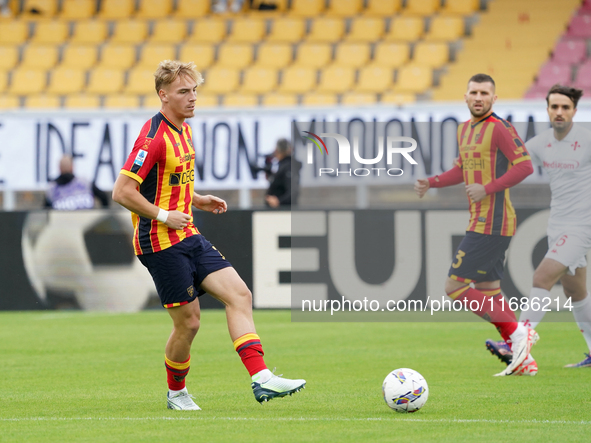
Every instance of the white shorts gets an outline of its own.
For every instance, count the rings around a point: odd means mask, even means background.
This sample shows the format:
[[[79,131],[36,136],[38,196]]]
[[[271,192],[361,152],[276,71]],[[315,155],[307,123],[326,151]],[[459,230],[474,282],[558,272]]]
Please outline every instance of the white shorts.
[[[554,259],[568,268],[568,275],[574,275],[577,268],[587,267],[586,255],[591,248],[591,228],[583,229],[578,227],[558,226],[553,227],[549,225],[547,230],[548,238],[548,252],[544,257]]]

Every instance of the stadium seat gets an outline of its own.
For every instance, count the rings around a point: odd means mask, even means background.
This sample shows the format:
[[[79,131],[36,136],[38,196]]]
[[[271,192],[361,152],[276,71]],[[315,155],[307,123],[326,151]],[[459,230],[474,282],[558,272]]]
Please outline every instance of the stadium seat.
[[[470,15],[475,13],[479,7],[479,0],[446,0],[443,9],[440,11],[445,14]]]
[[[176,60],[176,47],[171,44],[146,44],[142,48],[138,65],[143,68],[147,68],[155,71],[157,67],[162,60]]]
[[[219,100],[217,95],[200,93],[199,90],[196,98],[195,105],[197,107],[217,107],[219,104]]]
[[[548,87],[540,87],[536,85],[534,85],[527,91],[523,98],[528,99],[545,99],[547,95],[548,91]]]
[[[111,43],[103,46],[100,59],[99,66],[105,68],[127,69],[134,65],[136,60],[136,49],[134,45],[128,44],[123,44]]]
[[[303,17],[314,17],[322,14],[324,10],[324,0],[292,0],[291,4],[291,8],[289,12],[291,15]]]
[[[75,69],[61,66],[51,71],[49,85],[46,91],[51,94],[61,95],[77,93],[81,92],[84,88],[86,81],[86,73],[81,69]]]
[[[324,43],[302,43],[297,47],[296,59],[294,64],[303,67],[320,67],[328,65],[332,59],[332,48],[330,44]]]
[[[140,95],[148,94],[155,91],[155,81],[154,74],[155,68],[151,69],[143,67],[137,67],[130,70],[129,69],[127,83],[123,91],[124,94],[131,95],[135,94]]]
[[[8,90],[9,93],[15,95],[33,95],[38,94],[44,90],[46,85],[47,75],[45,70],[38,69],[20,68],[20,67],[12,71],[11,84]]]
[[[305,32],[305,23],[303,19],[291,17],[281,17],[273,20],[270,34],[267,37],[266,41],[276,43],[283,42],[287,43],[296,42],[302,39]]]
[[[435,14],[439,10],[440,4],[440,0],[406,0],[406,5],[402,13],[406,15],[429,16]]]
[[[363,0],[330,0],[329,8],[325,11],[327,15],[331,15],[343,17],[350,17],[355,16],[360,13],[363,8]]]
[[[215,66],[207,70],[204,76],[205,81],[202,87],[207,94],[223,94],[232,92],[237,89],[239,82],[239,71],[235,69]]]
[[[344,33],[344,27],[345,23],[342,19],[326,17],[320,17],[322,18],[317,18],[312,21],[310,33],[306,37],[307,42],[335,42],[341,39]]]
[[[364,15],[372,16],[376,16],[381,18],[390,16],[394,16],[401,8],[402,0],[368,0],[367,8],[363,11]]]
[[[422,37],[424,30],[424,21],[422,17],[406,17],[402,16],[396,18],[391,22],[389,31],[385,34],[384,39],[388,41],[400,41],[413,42],[420,39]]]
[[[71,68],[88,69],[97,64],[98,54],[98,47],[94,45],[70,44],[64,48],[62,55],[62,60],[59,66]]]
[[[52,20],[50,21],[44,21],[36,23],[34,33],[30,40],[30,43],[47,44],[61,44],[67,39],[69,32],[68,27],[68,23],[64,21]]]
[[[97,3],[93,0],[62,0],[62,5],[61,12],[59,17],[64,20],[76,20],[90,19],[94,15],[96,11],[96,7]]]
[[[104,95],[108,94],[119,93],[123,87],[124,81],[124,74],[122,70],[103,67],[98,67],[93,70],[90,73],[89,83],[87,87],[86,92],[90,94],[97,94]]]
[[[210,8],[211,0],[177,0],[177,7],[174,13],[174,17],[181,19],[193,19],[200,18],[208,14]]]
[[[360,70],[358,83],[355,89],[359,92],[382,92],[392,88],[394,77],[392,68],[376,65],[369,65]]]
[[[100,10],[98,14],[99,18],[112,20],[115,19],[127,19],[132,16],[135,8],[135,0],[102,0]]]
[[[390,104],[399,105],[410,104],[416,102],[416,98],[414,94],[404,93],[388,92],[383,94],[382,94],[380,102],[384,104]]]
[[[187,23],[183,20],[179,20],[169,19],[167,20],[161,20],[155,21],[152,34],[148,40],[152,43],[165,43],[178,44],[187,38]]]
[[[57,10],[58,2],[54,0],[24,0],[23,5],[22,13],[20,16],[21,19],[32,20],[37,20],[50,19],[54,17]]]
[[[553,62],[567,64],[575,64],[580,63],[586,58],[586,41],[583,39],[577,39],[575,40],[570,39],[566,40],[562,40],[558,42],[553,51],[552,60]]]
[[[575,87],[587,90],[591,88],[591,59],[579,66],[574,84]],[[584,97],[588,98],[588,94],[585,94]]]
[[[114,31],[110,41],[112,43],[128,43],[137,44],[141,43],[146,39],[148,32],[148,24],[146,21],[134,20],[121,20],[116,22]]]
[[[570,37],[574,37],[591,38],[591,14],[585,14],[573,17],[570,23],[567,34]]]
[[[219,46],[217,66],[233,68],[243,68],[251,64],[253,59],[253,49],[252,45],[243,43],[227,43]]]
[[[20,99],[16,96],[12,96],[4,94],[3,94],[1,95],[0,96],[0,109],[5,110],[12,109],[16,109],[20,107]]]
[[[292,62],[293,52],[291,45],[284,43],[264,43],[259,45],[256,63],[256,66],[278,68],[283,68]]]
[[[377,97],[375,93],[350,92],[343,95],[341,99],[341,104],[346,105],[374,105],[377,101]]]
[[[162,108],[162,104],[159,97],[156,93],[151,93],[153,94],[148,94],[142,97],[142,108],[158,110]]]
[[[89,44],[101,44],[106,40],[108,31],[107,24],[105,21],[97,20],[89,20],[85,21],[78,21],[74,23],[74,27],[73,34],[69,41],[70,43]]]
[[[233,93],[235,94],[226,94],[223,98],[223,105],[226,107],[253,107],[258,106],[258,97],[253,94]]]
[[[434,41],[444,41],[448,42],[457,40],[464,35],[464,22],[463,18],[452,16],[437,16],[432,19],[430,23],[430,30],[425,36],[425,40]]]
[[[410,57],[410,49],[408,44],[404,43],[399,43],[383,42],[378,44],[375,46],[374,63],[377,65],[394,68],[400,67],[408,61]]]
[[[374,42],[380,40],[384,33],[385,27],[385,23],[382,18],[372,17],[359,17],[352,20],[350,32],[346,36],[346,40],[352,42]]]
[[[6,89],[8,85],[8,73],[5,71],[0,71],[0,92],[4,92]]]
[[[171,13],[172,9],[172,0],[139,0],[139,7],[135,16],[136,18],[143,19],[163,19]]]
[[[66,96],[64,100],[64,107],[70,109],[96,109],[100,107],[100,99],[98,95],[80,94]]]
[[[18,64],[19,58],[18,46],[0,46],[0,72],[4,72],[9,70],[13,68]]]
[[[370,45],[361,43],[341,43],[336,46],[335,64],[346,67],[353,67],[358,68],[366,64],[370,57]]]
[[[421,93],[432,87],[433,76],[432,69],[427,67],[412,65],[407,65],[398,70],[397,80],[393,90],[394,92],[411,93]]]
[[[24,43],[27,39],[29,34],[29,30],[28,23],[21,21],[15,20],[13,21],[3,22],[0,27],[0,45],[18,45]]]
[[[213,45],[189,43],[180,47],[179,59],[185,62],[192,61],[195,63],[198,70],[207,69],[213,62],[215,53]]]
[[[314,92],[303,95],[302,100],[302,104],[306,106],[332,106],[337,105],[338,101],[337,95],[329,93],[321,93]]]
[[[277,85],[278,74],[276,69],[263,67],[252,67],[244,70],[243,84],[240,92],[258,94],[267,93],[275,89]]]
[[[414,52],[413,62],[419,65],[427,66],[433,68],[440,68],[449,61],[449,48],[447,43],[425,42],[420,42],[415,45]]]
[[[32,44],[27,44],[23,51],[23,57],[20,66],[28,68],[49,69],[56,65],[58,60],[58,48],[52,45]]]
[[[320,92],[342,93],[351,89],[355,80],[355,73],[354,69],[332,65],[323,69],[321,72],[320,82],[317,89]]]
[[[539,87],[548,87],[548,88],[557,83],[568,85],[571,83],[571,67],[568,65],[558,64],[551,62],[547,63],[540,69],[536,83]]]
[[[242,19],[235,19],[232,23],[231,32],[227,40],[228,42],[239,43],[256,43],[263,39],[265,32],[265,21],[249,18],[244,18]]]
[[[113,109],[135,109],[139,107],[139,97],[135,95],[130,95],[116,94],[106,96],[104,102],[104,108]]]
[[[207,19],[198,20],[194,25],[192,34],[189,36],[188,41],[198,43],[212,43],[216,44],[221,42],[226,37],[227,27],[225,20],[217,18],[215,19]]]
[[[280,106],[290,107],[295,106],[299,103],[297,97],[295,94],[277,93],[270,93],[264,95],[262,99],[262,104],[265,106],[275,106],[282,107]]]
[[[286,68],[282,72],[281,83],[278,89],[278,92],[287,93],[304,93],[313,89],[316,84],[317,73],[315,69],[309,67],[294,66]]]
[[[41,95],[36,95],[30,96],[25,99],[25,107],[28,109],[46,109],[51,110],[56,109],[60,107],[60,98],[55,95],[39,94]]]

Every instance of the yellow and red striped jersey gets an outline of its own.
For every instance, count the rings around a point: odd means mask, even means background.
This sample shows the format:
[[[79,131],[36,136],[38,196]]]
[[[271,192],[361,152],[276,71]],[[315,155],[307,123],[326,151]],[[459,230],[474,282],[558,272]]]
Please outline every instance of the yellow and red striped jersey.
[[[459,156],[457,160],[457,165],[462,168],[465,185],[475,183],[486,185],[499,178],[515,165],[531,159],[515,128],[507,121],[502,119],[492,112],[477,122],[466,121],[458,126],[458,133]],[[514,235],[516,227],[516,220],[515,211],[510,200],[509,188],[502,191],[488,195],[479,202],[470,202],[470,220],[467,230],[484,234],[510,236]]]
[[[195,153],[192,143],[191,127],[185,122],[180,129],[160,112],[144,124],[131,153],[120,173],[135,179],[139,184],[139,192],[150,202],[167,211],[176,210],[192,216],[192,201],[194,190],[194,169]],[[136,255],[141,255],[161,251],[193,235],[200,234],[191,219],[187,227],[182,230],[171,229],[163,223],[131,213],[134,227],[134,248]]]

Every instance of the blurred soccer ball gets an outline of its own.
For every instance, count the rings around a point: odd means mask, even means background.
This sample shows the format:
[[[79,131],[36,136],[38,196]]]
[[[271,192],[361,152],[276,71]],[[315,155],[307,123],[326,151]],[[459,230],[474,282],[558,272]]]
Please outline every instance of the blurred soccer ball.
[[[382,387],[384,400],[389,407],[397,412],[414,412],[423,407],[427,400],[429,392],[427,383],[424,377],[416,371],[406,368],[401,368],[393,371],[386,376]]]

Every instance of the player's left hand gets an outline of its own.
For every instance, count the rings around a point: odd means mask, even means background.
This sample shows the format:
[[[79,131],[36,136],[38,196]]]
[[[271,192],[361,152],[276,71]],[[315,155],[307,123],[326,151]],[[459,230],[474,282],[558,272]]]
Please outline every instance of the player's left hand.
[[[467,185],[465,188],[468,196],[473,202],[478,202],[484,199],[487,196],[484,185],[475,183]]]
[[[218,197],[211,195],[202,195],[199,200],[198,205],[194,205],[199,209],[216,214],[221,214],[227,211],[227,203],[222,199]]]

